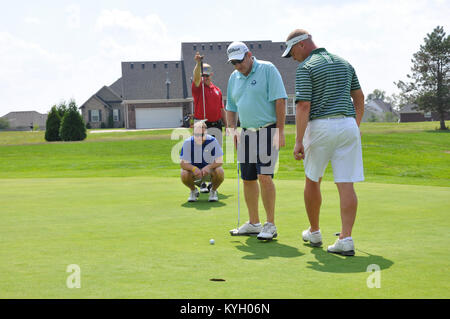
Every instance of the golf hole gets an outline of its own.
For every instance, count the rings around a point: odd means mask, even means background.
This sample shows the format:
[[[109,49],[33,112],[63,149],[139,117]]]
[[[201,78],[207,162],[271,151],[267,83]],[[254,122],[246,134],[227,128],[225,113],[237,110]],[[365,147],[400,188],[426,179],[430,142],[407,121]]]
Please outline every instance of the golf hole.
[[[210,279],[210,281],[224,282],[227,280],[223,279],[214,278]]]

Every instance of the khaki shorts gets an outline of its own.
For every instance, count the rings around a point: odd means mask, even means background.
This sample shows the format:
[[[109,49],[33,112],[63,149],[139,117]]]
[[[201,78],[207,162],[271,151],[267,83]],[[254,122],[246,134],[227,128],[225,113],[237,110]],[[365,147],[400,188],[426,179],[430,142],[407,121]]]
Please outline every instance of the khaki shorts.
[[[305,132],[303,143],[305,151],[304,168],[305,166],[305,175],[311,180],[317,182],[322,177],[329,162],[331,161],[335,183],[356,182],[364,181],[362,153],[360,132],[355,119],[352,117],[343,117],[341,118],[336,118],[318,119],[310,121]]]

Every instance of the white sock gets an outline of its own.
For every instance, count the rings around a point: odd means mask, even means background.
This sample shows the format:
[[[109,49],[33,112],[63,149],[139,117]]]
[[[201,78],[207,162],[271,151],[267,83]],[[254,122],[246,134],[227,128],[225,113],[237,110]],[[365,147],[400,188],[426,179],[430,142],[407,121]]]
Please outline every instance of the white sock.
[[[352,240],[352,239],[351,235],[350,237],[343,238],[341,241],[347,241]]]
[[[261,224],[262,223],[258,223],[256,224],[252,224],[250,225],[256,226],[260,226]]]
[[[312,234],[319,234],[320,232],[320,230],[316,231],[310,233]]]

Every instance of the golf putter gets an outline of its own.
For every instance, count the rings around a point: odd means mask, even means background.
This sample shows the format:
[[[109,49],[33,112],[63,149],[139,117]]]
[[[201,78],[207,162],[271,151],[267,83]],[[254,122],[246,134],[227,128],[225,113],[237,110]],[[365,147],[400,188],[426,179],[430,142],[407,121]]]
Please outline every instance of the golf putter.
[[[203,56],[201,59],[201,73],[202,85],[202,89],[203,105],[203,110],[204,120],[207,121],[206,117],[205,98],[204,86],[203,65]]]

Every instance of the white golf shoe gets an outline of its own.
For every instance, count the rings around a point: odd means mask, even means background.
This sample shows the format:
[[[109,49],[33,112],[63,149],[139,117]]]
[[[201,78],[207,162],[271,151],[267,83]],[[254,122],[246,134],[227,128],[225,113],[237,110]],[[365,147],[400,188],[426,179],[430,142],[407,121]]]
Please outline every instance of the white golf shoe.
[[[275,225],[271,223],[267,222],[266,222],[263,227],[262,231],[257,235],[257,239],[260,240],[272,240],[272,239],[277,237],[277,229]]]
[[[319,247],[322,246],[322,235],[320,231],[312,233],[311,232],[309,227],[308,229],[303,231],[302,234],[302,238],[304,242],[309,242],[311,246],[315,247]]]
[[[328,246],[328,247],[327,251],[331,253],[340,254],[344,256],[354,256],[355,252],[354,243],[352,239],[337,239],[333,246]]]
[[[203,182],[200,187],[200,193],[208,193],[209,191],[209,189],[206,183],[204,182]]]
[[[260,223],[253,225],[248,222],[244,224],[237,229],[230,230],[230,234],[233,236],[240,236],[251,235],[255,235],[259,234],[262,230],[263,227],[262,227]]]
[[[209,198],[209,202],[217,202],[218,200],[218,192],[217,190],[215,191],[211,189],[210,191]]]
[[[199,192],[196,188],[195,190],[191,190],[190,195],[188,199],[188,202],[196,202],[198,200],[199,194]]]

